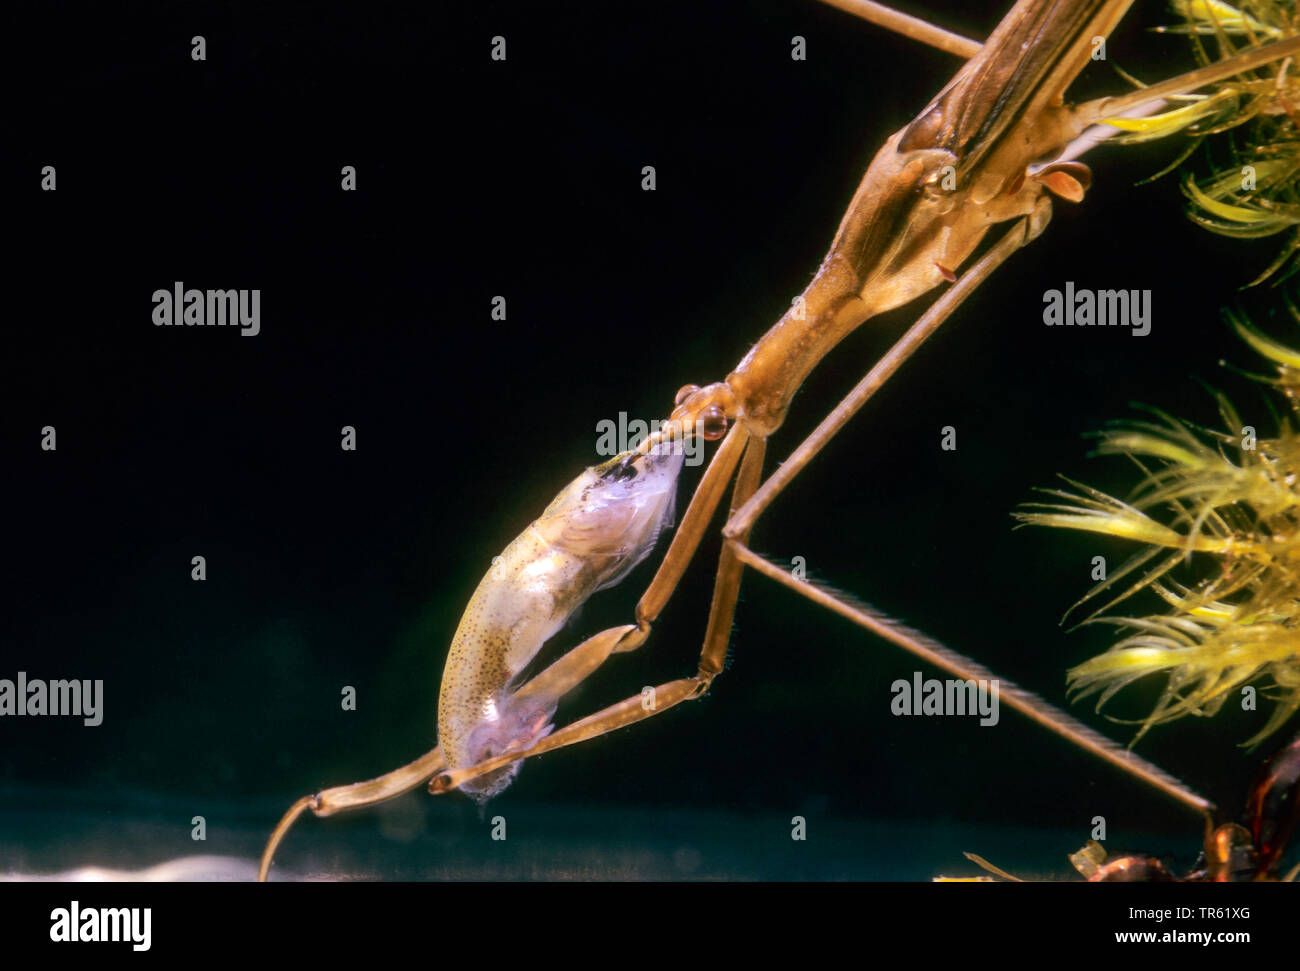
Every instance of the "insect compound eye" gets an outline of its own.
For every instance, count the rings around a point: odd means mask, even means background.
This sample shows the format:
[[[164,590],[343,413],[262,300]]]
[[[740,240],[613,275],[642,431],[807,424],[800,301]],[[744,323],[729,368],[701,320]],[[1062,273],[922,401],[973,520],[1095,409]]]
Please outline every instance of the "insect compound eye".
[[[688,384],[681,387],[676,393],[674,400],[674,407],[681,406],[691,395],[700,390],[699,385]]]
[[[701,413],[698,420],[702,436],[706,441],[716,441],[725,435],[727,428],[727,421],[725,413],[718,405],[711,405]]]
[[[900,153],[941,147],[940,142],[945,133],[945,115],[942,104],[935,104],[923,115],[914,120],[903,133],[896,148]]]

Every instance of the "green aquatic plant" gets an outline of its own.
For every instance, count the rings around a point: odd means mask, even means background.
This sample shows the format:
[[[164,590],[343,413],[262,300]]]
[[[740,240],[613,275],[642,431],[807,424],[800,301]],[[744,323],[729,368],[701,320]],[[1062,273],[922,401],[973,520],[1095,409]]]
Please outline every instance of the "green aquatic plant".
[[[1300,707],[1300,426],[1300,351],[1261,332],[1238,314],[1227,315],[1238,336],[1275,367],[1275,376],[1261,379],[1290,403],[1273,437],[1260,437],[1243,421],[1225,396],[1216,394],[1223,431],[1211,430],[1148,408],[1151,419],[1117,422],[1100,434],[1096,454],[1129,456],[1141,471],[1141,479],[1127,502],[1068,479],[1074,490],[1044,489],[1055,501],[1025,504],[1014,516],[1023,524],[1059,527],[1114,536],[1141,544],[1140,551],[1070,609],[1111,596],[1086,621],[1117,626],[1127,635],[1109,650],[1068,672],[1070,688],[1079,698],[1098,695],[1098,711],[1122,688],[1148,676],[1164,676],[1164,689],[1133,741],[1140,739],[1151,727],[1188,715],[1212,716],[1247,684],[1256,684],[1277,703],[1265,726],[1245,744],[1251,747],[1280,728]],[[1103,615],[1106,610],[1144,590],[1153,592],[1172,609],[1167,613],[1144,617]],[[1300,326],[1300,311],[1288,300],[1291,315]]]
[[[1228,237],[1253,239],[1289,233],[1278,255],[1248,287],[1279,273],[1279,281],[1297,270],[1300,239],[1300,72],[1288,59],[1219,83],[1207,92],[1174,97],[1168,109],[1145,117],[1108,119],[1105,123],[1124,132],[1111,140],[1117,143],[1140,143],[1183,133],[1192,139],[1184,152],[1153,179],[1178,168],[1210,136],[1227,132],[1225,139],[1215,139],[1219,157],[1208,177],[1184,173],[1182,189],[1189,201],[1188,217],[1206,229]],[[1172,8],[1185,22],[1160,30],[1190,36],[1197,59],[1203,65],[1300,32],[1295,0],[1244,0],[1235,6],[1216,0],[1174,0]],[[1216,54],[1206,50],[1208,37],[1217,48]],[[1226,144],[1227,162],[1220,144]]]
[[[1069,686],[1078,698],[1096,696],[1099,710],[1125,687],[1145,678],[1164,677],[1163,689],[1151,713],[1142,719],[1134,743],[1152,727],[1188,715],[1212,716],[1247,684],[1256,684],[1277,703],[1265,726],[1245,744],[1254,746],[1300,711],[1300,391],[1300,350],[1263,333],[1238,314],[1227,313],[1235,333],[1274,367],[1275,375],[1263,379],[1289,404],[1273,437],[1258,437],[1223,394],[1216,394],[1222,430],[1206,428],[1147,407],[1147,418],[1114,423],[1100,435],[1096,454],[1127,456],[1142,474],[1131,496],[1125,501],[1068,479],[1072,490],[1042,490],[1055,501],[1026,504],[1016,515],[1020,522],[1099,533],[1139,543],[1139,552],[1077,603],[1102,604],[1083,623],[1114,625],[1124,637],[1107,652],[1068,671]],[[1219,159],[1207,176],[1183,175],[1191,220],[1220,235],[1251,239],[1289,233],[1278,256],[1248,287],[1274,276],[1279,284],[1297,269],[1300,252],[1300,70],[1285,60],[1229,79],[1204,91],[1171,99],[1166,109],[1143,117],[1110,118],[1105,123],[1122,131],[1112,141],[1129,145],[1181,134],[1191,139],[1185,151],[1153,179],[1179,168],[1210,136]],[[1300,32],[1295,0],[1173,0],[1171,6],[1184,22],[1161,30],[1190,37],[1197,60],[1204,65]],[[1164,601],[1169,612],[1145,617],[1111,615],[1106,612],[1144,590]],[[1290,315],[1300,325],[1300,312],[1288,298]]]

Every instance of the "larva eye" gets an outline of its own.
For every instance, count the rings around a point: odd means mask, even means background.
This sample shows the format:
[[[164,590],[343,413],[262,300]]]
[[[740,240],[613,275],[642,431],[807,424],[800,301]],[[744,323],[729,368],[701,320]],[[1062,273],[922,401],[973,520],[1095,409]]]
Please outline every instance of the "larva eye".
[[[636,457],[634,453],[629,453],[620,460],[613,460],[600,470],[600,478],[606,481],[614,481],[619,482],[628,481],[636,477],[639,470],[634,461]]]

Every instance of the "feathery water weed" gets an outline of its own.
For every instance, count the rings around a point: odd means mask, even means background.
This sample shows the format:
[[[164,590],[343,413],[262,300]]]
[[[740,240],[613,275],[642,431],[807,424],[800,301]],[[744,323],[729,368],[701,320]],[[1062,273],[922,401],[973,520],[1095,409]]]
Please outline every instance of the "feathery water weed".
[[[1204,428],[1148,407],[1152,419],[1117,422],[1099,435],[1098,455],[1126,455],[1141,469],[1141,479],[1127,502],[1068,479],[1074,490],[1044,489],[1054,501],[1025,504],[1015,515],[1021,523],[1088,531],[1141,543],[1140,551],[1072,607],[1110,597],[1084,622],[1116,625],[1126,636],[1107,652],[1070,670],[1068,683],[1077,697],[1098,696],[1098,710],[1123,688],[1147,676],[1164,675],[1164,690],[1132,741],[1137,742],[1151,727],[1191,714],[1210,717],[1251,683],[1277,704],[1264,727],[1245,744],[1252,747],[1282,726],[1300,707],[1300,420],[1300,352],[1258,330],[1240,315],[1226,315],[1241,339],[1275,366],[1275,377],[1257,379],[1275,388],[1291,405],[1272,438],[1257,437],[1223,394],[1216,394],[1223,431]],[[1172,610],[1157,616],[1101,616],[1105,611],[1145,589],[1157,594]],[[1288,300],[1291,317],[1300,325],[1300,311]]]
[[[1248,287],[1279,273],[1279,281],[1297,270],[1300,250],[1300,70],[1288,59],[1216,84],[1209,92],[1183,95],[1170,100],[1174,107],[1142,118],[1108,118],[1105,123],[1124,132],[1111,140],[1119,144],[1147,142],[1181,133],[1192,138],[1184,153],[1151,179],[1159,178],[1183,164],[1209,135],[1229,133],[1215,142],[1220,155],[1211,175],[1199,178],[1185,173],[1182,188],[1189,201],[1188,217],[1206,229],[1227,237],[1253,239],[1290,232],[1279,254]],[[1218,0],[1173,0],[1171,7],[1185,22],[1160,29],[1164,32],[1190,36],[1196,58],[1203,65],[1300,32],[1295,0],[1243,0],[1235,6]],[[1208,52],[1204,38],[1212,38],[1218,53]],[[1228,160],[1224,164],[1220,145],[1226,145]],[[1135,86],[1145,85],[1125,74]]]

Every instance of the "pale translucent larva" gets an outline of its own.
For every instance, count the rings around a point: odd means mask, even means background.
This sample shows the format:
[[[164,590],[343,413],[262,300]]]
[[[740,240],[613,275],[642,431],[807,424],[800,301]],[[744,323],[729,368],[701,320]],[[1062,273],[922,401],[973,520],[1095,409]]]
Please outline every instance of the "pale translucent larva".
[[[595,591],[616,583],[651,552],[662,529],[671,524],[678,476],[684,462],[680,443],[667,443],[646,454],[626,452],[577,476],[500,556],[478,586],[455,633],[444,672],[439,702],[439,742],[449,768],[468,767],[511,748],[524,749],[549,733],[558,698],[533,696],[525,705],[513,703],[520,675],[547,642]],[[510,784],[521,763],[515,763],[461,786],[462,790],[481,800],[496,795]]]

